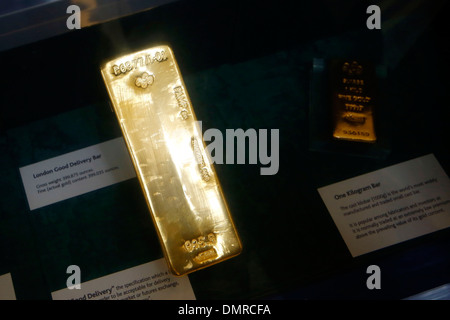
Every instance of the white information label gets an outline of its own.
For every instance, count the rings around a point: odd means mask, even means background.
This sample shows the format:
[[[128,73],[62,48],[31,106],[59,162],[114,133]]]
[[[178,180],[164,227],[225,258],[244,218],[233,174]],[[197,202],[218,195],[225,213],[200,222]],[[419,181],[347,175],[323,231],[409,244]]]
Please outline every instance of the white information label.
[[[431,154],[411,160],[318,189],[325,204],[351,253],[354,257],[445,228],[450,227],[450,180],[435,157]]]
[[[80,195],[92,191],[132,178],[137,177],[123,138],[121,137],[112,140],[85,148],[43,161],[20,168],[20,172],[30,209],[32,210]]]
[[[52,300],[194,300],[196,299],[187,275],[180,277],[173,276],[169,271],[165,259],[163,258],[157,260],[112,274],[93,280],[81,283],[80,289],[69,289],[67,288],[52,292]],[[80,266],[82,278],[83,270]]]
[[[6,273],[8,274],[1,275],[0,278],[0,300],[16,300],[15,292],[12,280],[11,273]]]

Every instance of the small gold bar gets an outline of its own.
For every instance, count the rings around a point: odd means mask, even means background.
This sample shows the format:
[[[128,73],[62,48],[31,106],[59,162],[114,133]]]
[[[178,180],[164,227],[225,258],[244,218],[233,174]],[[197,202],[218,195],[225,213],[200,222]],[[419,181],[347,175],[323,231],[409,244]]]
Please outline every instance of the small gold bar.
[[[225,200],[222,190],[212,163],[205,150],[205,146],[200,129],[178,66],[171,48],[164,45],[137,52],[112,60],[103,66],[101,72],[117,117],[161,243],[170,270],[176,275],[183,275],[222,261],[237,255],[241,252],[242,246]]]
[[[376,142],[376,137],[373,118],[373,112],[375,101],[375,72],[373,66],[370,64],[352,60],[344,61],[340,60],[331,62],[331,84],[334,126],[333,131],[333,137],[338,139],[371,143]]]

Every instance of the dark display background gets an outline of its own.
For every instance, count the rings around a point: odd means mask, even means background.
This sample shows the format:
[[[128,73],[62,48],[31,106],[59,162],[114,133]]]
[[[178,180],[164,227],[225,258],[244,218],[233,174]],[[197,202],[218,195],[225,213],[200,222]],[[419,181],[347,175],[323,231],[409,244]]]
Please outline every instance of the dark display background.
[[[205,128],[280,129],[279,173],[273,176],[260,176],[260,165],[216,165],[216,169],[244,247],[241,256],[189,275],[197,299],[291,298],[314,299],[401,299],[450,282],[450,230],[446,229],[355,258],[351,256],[317,191],[320,187],[430,153],[434,154],[446,172],[450,172],[449,136],[446,131],[450,91],[446,11],[439,1],[432,6],[419,0],[412,11],[408,1],[381,1],[382,30],[368,30],[366,8],[370,3],[362,1],[260,1],[191,1],[177,2],[124,18],[0,53],[2,65],[2,87],[0,150],[0,274],[11,272],[18,299],[51,299],[50,292],[65,287],[67,265],[78,264],[82,271],[82,282],[163,257],[138,181],[134,179],[30,212],[18,168],[120,136],[119,126],[108,105],[108,97],[100,73],[100,64],[120,55],[164,43],[171,46],[176,56],[197,116]],[[389,115],[382,121],[388,124],[389,154],[383,158],[358,157],[343,153],[314,152],[310,150],[309,120],[312,62],[314,58],[330,59],[338,57],[356,57],[386,66],[387,74],[382,83],[383,113]],[[368,290],[366,268],[372,264],[380,266],[382,273],[382,290]]]

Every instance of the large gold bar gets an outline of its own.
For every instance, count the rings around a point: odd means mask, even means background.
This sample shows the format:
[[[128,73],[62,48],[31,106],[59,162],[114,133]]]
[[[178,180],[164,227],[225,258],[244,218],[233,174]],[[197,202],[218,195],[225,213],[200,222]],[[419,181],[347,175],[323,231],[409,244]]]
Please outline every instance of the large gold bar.
[[[333,137],[339,139],[372,143],[376,142],[376,137],[373,116],[373,112],[376,95],[375,72],[373,66],[367,63],[363,63],[359,61],[350,60],[348,61],[333,61],[331,64],[331,84],[334,126],[333,131]]]
[[[168,264],[173,274],[178,275],[186,274],[235,256],[241,252],[242,247],[215,171],[209,156],[205,153],[205,145],[183,80],[172,50],[167,46],[159,46],[117,58],[105,64],[101,71],[105,83],[142,188]]]

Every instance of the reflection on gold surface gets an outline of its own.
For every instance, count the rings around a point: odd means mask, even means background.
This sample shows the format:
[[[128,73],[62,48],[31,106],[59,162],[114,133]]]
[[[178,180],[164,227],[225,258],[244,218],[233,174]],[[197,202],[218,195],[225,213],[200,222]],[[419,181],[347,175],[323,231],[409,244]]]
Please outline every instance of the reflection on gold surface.
[[[333,137],[337,139],[372,143],[376,141],[376,137],[373,118],[374,98],[375,91],[374,74],[373,66],[356,61],[345,61],[343,62],[333,62],[331,70],[331,80],[334,126],[333,133]]]
[[[195,115],[177,64],[172,51],[168,46],[159,46],[118,58],[107,63],[101,70],[106,86],[119,122],[160,239],[165,256],[171,270],[176,275],[182,275],[205,267],[241,253],[241,244],[228,210],[216,173],[206,154],[201,133],[197,127]]]

